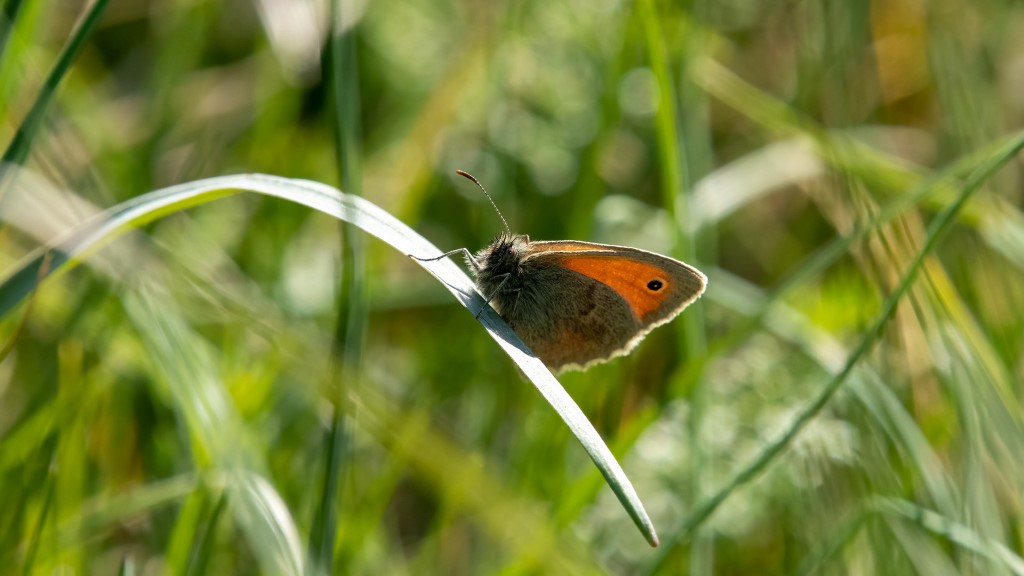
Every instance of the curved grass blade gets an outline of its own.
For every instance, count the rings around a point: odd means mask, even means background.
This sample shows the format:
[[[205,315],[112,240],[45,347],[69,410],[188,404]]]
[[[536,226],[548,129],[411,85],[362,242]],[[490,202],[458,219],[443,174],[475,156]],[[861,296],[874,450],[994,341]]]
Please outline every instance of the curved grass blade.
[[[343,194],[335,188],[316,182],[256,174],[245,174],[199,180],[154,191],[117,206],[72,233],[54,247],[38,251],[0,283],[0,317],[6,314],[34,288],[37,277],[62,272],[133,227],[171,213],[243,190],[251,191],[299,203],[346,221],[377,237],[403,253],[423,258],[440,256],[442,251],[384,210],[361,198]],[[435,261],[415,261],[439,280],[480,322],[555,410],[583,446],[647,541],[654,547],[658,544],[657,534],[635,490],[618,463],[587,418],[551,373],[475,290],[473,282],[453,261],[443,259]],[[53,251],[49,274],[40,275],[39,270],[45,254]]]

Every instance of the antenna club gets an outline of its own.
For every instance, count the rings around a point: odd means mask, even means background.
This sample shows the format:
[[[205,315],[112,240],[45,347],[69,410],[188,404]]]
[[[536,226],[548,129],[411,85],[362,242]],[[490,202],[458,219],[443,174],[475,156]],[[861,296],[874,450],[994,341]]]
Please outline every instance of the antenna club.
[[[458,169],[454,171],[459,175],[464,177],[474,182],[481,190],[483,192],[494,208],[505,227],[506,233],[511,234],[510,228],[488,192],[486,190],[479,180],[467,172]]]

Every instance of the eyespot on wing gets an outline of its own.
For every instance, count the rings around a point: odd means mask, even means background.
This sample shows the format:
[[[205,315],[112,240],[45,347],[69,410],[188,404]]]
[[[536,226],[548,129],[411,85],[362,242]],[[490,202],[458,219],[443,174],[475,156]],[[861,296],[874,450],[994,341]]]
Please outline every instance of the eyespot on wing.
[[[644,323],[655,321],[678,312],[703,292],[705,279],[695,269],[671,259],[646,252],[617,253],[601,251],[588,254],[562,253],[557,255],[556,264],[594,279],[610,287],[624,299],[637,319]]]

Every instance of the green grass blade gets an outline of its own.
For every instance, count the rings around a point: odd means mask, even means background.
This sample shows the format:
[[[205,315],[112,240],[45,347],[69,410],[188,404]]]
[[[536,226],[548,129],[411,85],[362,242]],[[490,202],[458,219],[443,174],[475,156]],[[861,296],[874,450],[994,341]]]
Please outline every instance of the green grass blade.
[[[23,547],[25,550],[22,568],[24,574],[31,574],[40,544],[40,540],[45,530],[47,523],[51,521],[50,514],[55,492],[55,479],[53,474],[47,474],[43,485],[44,499],[37,519],[30,534],[28,542]],[[18,507],[23,509],[26,503],[23,500],[17,503]]]
[[[28,155],[33,139],[42,125],[43,119],[61,81],[67,73],[86,40],[95,27],[110,0],[95,0],[87,9],[71,36],[45,81],[31,108],[22,122],[0,160],[5,164],[22,164]]]
[[[214,549],[215,531],[228,501],[227,493],[222,493],[217,499],[215,506],[205,519],[198,534],[196,534],[193,550],[189,557],[188,569],[185,573],[189,575],[198,575],[207,574],[210,561]]]
[[[133,557],[129,555],[123,558],[121,564],[119,571],[119,576],[135,576],[135,565]]]
[[[909,521],[934,534],[942,536],[958,546],[976,553],[1001,564],[1007,569],[1020,576],[1024,576],[1024,559],[999,542],[990,541],[968,527],[953,521],[941,515],[910,502],[892,498],[880,498],[872,507],[879,513]]]
[[[855,538],[872,515],[869,511],[863,511],[844,523],[826,543],[820,546],[813,554],[806,557],[794,573],[795,576],[809,576],[816,573],[837,555]]]
[[[57,527],[57,540],[59,545],[66,545],[92,537],[97,531],[104,530],[118,523],[123,522],[152,510],[177,503],[194,491],[199,485],[199,478],[193,474],[185,474],[154,482],[140,487],[114,494],[102,494],[85,501],[74,518],[70,518]]]
[[[57,255],[50,265],[50,274],[63,271],[113,239],[134,227],[164,215],[231,194],[237,188],[293,201],[341,219],[366,231],[403,253],[429,259],[443,253],[424,238],[380,208],[361,198],[343,194],[331,187],[319,183],[264,175],[237,175],[206,179],[154,191],[112,208],[104,216],[73,232],[53,249]],[[658,541],[656,532],[634,488],[592,424],[551,373],[475,290],[473,283],[453,261],[443,260],[417,262],[440,281],[485,327],[488,333],[511,358],[559,415],[583,446],[647,541],[654,546]],[[26,269],[36,274],[47,250],[40,250],[0,283],[0,318],[35,287],[35,282],[26,281]]]
[[[863,510],[841,526],[832,538],[814,554],[807,557],[801,564],[795,574],[802,576],[816,573],[843,550],[856,536],[872,517],[881,516],[893,521],[902,520],[916,525],[931,533],[942,537],[959,547],[978,554],[1002,565],[1002,567],[1019,576],[1024,576],[1024,559],[1003,544],[987,539],[968,527],[953,521],[942,515],[904,500],[893,498],[876,498],[865,506]]]
[[[18,14],[22,5],[22,0],[7,0],[4,4],[0,18],[0,60],[1,62],[12,30],[17,20]]]
[[[675,223],[689,221],[695,181],[693,161],[695,144],[687,145],[680,124],[678,107],[680,102],[676,89],[677,84],[670,70],[669,56],[654,0],[643,0],[639,6],[650,63],[657,81],[659,104],[655,122],[661,175],[662,202]],[[682,317],[676,328],[684,341],[687,359],[705,356],[707,348],[702,309],[699,305]],[[701,425],[705,407],[701,390],[697,389],[691,395],[691,409],[689,425],[692,439],[690,449],[698,470],[705,469],[700,464],[703,448],[696,440]],[[710,573],[710,557],[712,553],[712,539],[707,539],[698,547],[699,551],[691,557],[691,567],[696,574]],[[676,227],[675,250],[683,260],[694,262],[696,253],[692,236],[686,239]],[[693,491],[698,494],[703,491],[706,478],[701,474],[693,481]],[[679,384],[684,379],[676,378],[671,393],[680,394]]]
[[[315,569],[324,574],[331,573],[335,564],[334,554],[339,511],[344,504],[341,497],[345,469],[350,453],[350,436],[346,416],[353,408],[348,405],[347,396],[352,387],[357,386],[362,373],[367,321],[367,301],[365,287],[365,256],[361,236],[349,226],[342,226],[341,233],[342,250],[341,279],[338,301],[339,314],[335,326],[332,354],[341,361],[333,370],[334,414],[328,434],[322,493],[313,524],[309,545],[309,553]],[[358,90],[359,82],[356,54],[356,24],[341,21],[345,14],[355,11],[351,4],[343,7],[342,0],[330,0],[329,50],[330,56],[328,71],[333,96],[337,160],[343,189],[358,196],[361,189],[361,162]],[[341,557],[341,570],[347,570],[348,559]]]

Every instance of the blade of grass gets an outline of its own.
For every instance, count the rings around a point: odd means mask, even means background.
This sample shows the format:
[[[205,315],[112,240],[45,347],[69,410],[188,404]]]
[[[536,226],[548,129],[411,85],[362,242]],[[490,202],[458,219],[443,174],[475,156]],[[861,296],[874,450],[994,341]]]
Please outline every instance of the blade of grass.
[[[659,103],[655,119],[661,175],[662,201],[674,222],[689,221],[696,177],[694,164],[696,153],[692,149],[696,144],[686,144],[678,117],[679,100],[675,89],[676,83],[669,66],[669,57],[654,0],[642,0],[639,5],[648,54],[658,87]],[[697,432],[702,425],[705,406],[703,391],[699,387],[691,390],[691,409],[688,424],[691,433],[690,453],[695,462],[694,468],[699,471],[693,481],[692,491],[696,499],[702,497],[707,478],[702,461],[704,454]],[[676,329],[683,339],[687,359],[706,356],[707,347],[702,310],[699,306],[685,314]],[[696,553],[691,556],[691,572],[695,574],[709,574],[713,549],[713,538],[700,538]],[[684,261],[695,262],[694,238],[684,236],[684,229],[673,227],[675,250]],[[682,379],[673,379],[671,394],[677,395],[682,392],[677,386]]]
[[[2,60],[10,35],[16,21],[22,4],[22,0],[7,0],[4,4],[2,12],[0,16],[0,62]]]
[[[889,204],[872,220],[849,235],[838,238],[816,252],[774,287],[768,294],[761,298],[743,298],[748,308],[740,311],[748,317],[717,340],[705,358],[696,358],[691,364],[709,361],[713,358],[723,356],[747,339],[750,334],[764,325],[775,304],[794,289],[807,283],[849,252],[851,247],[867,238],[869,234],[914,206],[918,205],[938,189],[948,187],[966,175],[972,174],[983,181],[991,177],[1024,149],[1024,132],[1020,132],[969,155],[906,194],[900,196]],[[906,435],[916,431],[912,423],[912,418],[904,413],[901,417],[894,412],[898,407],[890,402],[886,411],[890,418],[901,418],[893,422],[894,434],[920,448],[928,445],[917,433],[911,438]],[[950,505],[949,488],[931,482],[929,474],[930,492],[938,502]],[[923,461],[920,451],[914,451],[919,467],[927,465],[932,470],[931,460]],[[700,369],[695,368],[687,378],[694,381],[699,376]],[[721,291],[711,291],[709,297],[720,302]],[[713,281],[722,276],[713,272],[708,275]],[[868,402],[869,396],[858,394],[862,401]],[[754,309],[748,309],[751,302],[759,302]]]
[[[871,500],[855,515],[841,526],[834,536],[816,553],[809,556],[801,563],[795,574],[802,576],[813,574],[823,567],[848,545],[872,517],[880,516],[895,520],[902,520],[910,522],[932,533],[943,537],[955,545],[979,554],[1002,565],[1017,575],[1024,575],[1024,560],[1005,545],[985,538],[976,532],[937,513],[904,500],[893,498],[878,497]]]
[[[193,562],[193,558],[200,539],[203,533],[203,526],[209,516],[209,502],[212,496],[201,484],[197,489],[192,491],[176,508],[174,524],[164,548],[164,561],[168,571],[178,574],[186,574]]]
[[[351,227],[341,226],[342,247],[341,278],[338,300],[339,315],[336,322],[331,356],[340,359],[340,372],[336,366],[332,372],[334,412],[326,443],[326,462],[321,494],[313,524],[309,545],[309,553],[316,570],[325,575],[334,571],[334,555],[339,509],[344,503],[341,493],[343,474],[349,455],[349,434],[346,416],[353,409],[347,402],[348,390],[357,385],[361,374],[367,321],[367,307],[364,278],[365,272],[365,258],[361,238]],[[328,71],[333,91],[335,147],[342,188],[358,196],[361,189],[360,130],[359,126],[358,75],[355,38],[356,26],[343,21],[347,11],[355,11],[350,2],[342,5],[341,0],[330,0],[329,52],[330,56]],[[348,561],[343,557],[340,561],[341,570],[347,570]]]
[[[0,160],[4,164],[23,164],[28,155],[33,139],[42,125],[43,119],[61,81],[67,73],[86,40],[98,22],[110,0],[95,0],[86,10],[57,59],[56,63],[44,82],[32,106],[20,125]],[[0,195],[4,190],[0,188]]]
[[[43,486],[44,500],[37,520],[30,534],[28,542],[23,547],[25,551],[24,560],[22,566],[23,574],[32,574],[36,555],[45,526],[50,519],[50,511],[56,488],[55,475],[47,473]],[[55,455],[55,449],[51,449],[49,461],[53,462]],[[17,505],[22,508],[25,504],[23,499]]]
[[[72,516],[84,500],[87,481],[87,452],[84,441],[87,431],[87,422],[96,404],[84,384],[84,351],[80,340],[69,338],[60,341],[57,358],[59,372],[58,381],[58,400],[77,407],[71,417],[58,423],[58,443],[56,457],[54,515],[59,521]],[[81,573],[85,572],[85,548],[80,545],[71,545],[57,552],[56,561],[71,568],[74,572]]]
[[[123,557],[119,571],[119,576],[135,576],[135,566],[133,557],[130,555]]]
[[[882,525],[885,529],[872,530],[867,532],[870,543],[867,548],[873,557],[877,572],[885,572],[889,565],[903,566],[894,572],[921,574],[932,576],[962,576],[964,570],[958,570],[957,565],[945,549],[944,543],[918,529],[903,522],[883,521]],[[958,550],[958,556],[965,559],[961,562],[971,566],[981,566],[971,550]],[[898,556],[887,561],[874,554],[874,550],[879,550],[884,547],[890,550],[889,554]],[[998,575],[985,568],[979,568],[979,572],[990,576]],[[1010,576],[1007,574],[998,574],[999,576]],[[901,552],[903,557],[898,557]]]
[[[375,236],[404,253],[427,259],[443,253],[406,225],[375,205],[358,197],[343,194],[329,186],[315,182],[252,174],[210,178],[157,190],[116,206],[102,216],[70,234],[55,247],[49,274],[61,273],[110,241],[134,227],[164,215],[232,194],[238,188],[296,202],[344,220]],[[415,260],[418,264],[434,275],[485,328],[489,334],[512,359],[562,419],[585,449],[647,541],[655,546],[659,541],[649,517],[632,485],[594,427],[558,381],[476,291],[470,278],[450,259],[432,261]],[[0,283],[0,318],[34,289],[36,277],[46,250],[39,250]]]
[[[206,518],[193,542],[194,547],[189,556],[188,568],[185,574],[189,575],[193,574],[198,575],[207,574],[209,564],[213,551],[213,546],[216,527],[228,501],[227,492],[220,494],[213,509]]]
[[[983,537],[970,528],[908,501],[892,498],[880,498],[870,506],[874,512],[912,522],[934,534],[939,535],[960,547],[972,551],[1001,564],[1015,574],[1024,576],[1024,559],[1003,544]]]
[[[56,535],[57,546],[61,547],[95,537],[97,532],[152,510],[178,502],[199,487],[199,477],[191,473],[173,477],[128,490],[96,496],[87,500],[78,508],[76,516],[66,519],[57,526]]]
[[[36,292],[34,289],[30,294],[21,316],[15,328],[8,341],[0,351],[0,363],[13,351],[18,339],[24,329],[31,314],[32,308],[35,301]],[[46,253],[38,269],[37,285],[47,273],[50,265],[50,261],[52,257],[52,253]]]
[[[857,536],[861,529],[873,515],[871,510],[862,510],[844,523],[840,527],[823,545],[819,546],[815,553],[805,558],[794,572],[794,576],[810,576],[827,564],[851,542]]]
[[[924,246],[916,255],[897,287],[886,299],[881,312],[875,322],[862,336],[857,346],[847,359],[841,371],[832,378],[815,399],[796,416],[788,429],[777,439],[768,445],[754,460],[735,475],[729,483],[715,494],[697,505],[691,515],[672,536],[672,546],[665,547],[651,566],[651,572],[658,569],[674,549],[678,546],[698,527],[737,489],[755,478],[786,449],[789,444],[800,432],[821,410],[844,383],[862,357],[870,350],[895,312],[898,304],[913,283],[926,258],[934,249],[949,229],[962,208],[978,188],[994,174],[995,170],[979,169],[968,179],[956,201],[935,217],[928,227]]]

